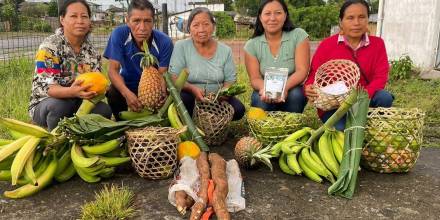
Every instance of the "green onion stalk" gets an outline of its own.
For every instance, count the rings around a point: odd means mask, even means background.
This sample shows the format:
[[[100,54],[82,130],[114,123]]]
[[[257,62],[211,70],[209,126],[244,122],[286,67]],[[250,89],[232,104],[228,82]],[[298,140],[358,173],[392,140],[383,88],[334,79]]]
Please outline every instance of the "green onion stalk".
[[[335,124],[342,118],[344,117],[351,107],[356,101],[361,89],[353,89],[350,93],[350,94],[344,101],[331,117],[320,127],[317,130],[313,131],[311,136],[308,140],[306,144],[311,147],[315,140],[319,138],[326,129],[332,129],[334,125]]]
[[[188,112],[183,103],[180,96],[180,92],[177,90],[172,81],[170,74],[168,72],[164,74],[164,76],[165,80],[170,93],[173,99],[180,116],[182,116],[182,119],[187,126],[188,126],[188,130],[192,135],[194,140],[201,149],[202,151],[209,152],[209,148],[203,140],[202,136],[201,136],[193,122],[191,117]]]
[[[359,95],[356,103],[351,107],[347,117],[344,142],[344,156],[342,160],[337,181],[328,188],[328,193],[332,195],[337,195],[346,198],[351,199],[354,193],[357,183],[357,179],[359,167],[365,132],[365,127],[369,105],[369,101],[368,94],[363,90]]]

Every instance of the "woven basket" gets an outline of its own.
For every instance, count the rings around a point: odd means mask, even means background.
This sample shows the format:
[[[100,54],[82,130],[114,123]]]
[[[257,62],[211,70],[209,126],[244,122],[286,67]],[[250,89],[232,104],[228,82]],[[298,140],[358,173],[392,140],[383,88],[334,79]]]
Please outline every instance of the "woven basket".
[[[264,119],[253,119],[247,118],[250,130],[254,137],[255,137],[261,142],[265,145],[272,144],[279,142],[294,132],[304,127],[305,121],[305,115],[298,113],[293,113],[277,111],[269,111],[267,117]]]
[[[133,165],[139,175],[144,178],[155,179],[164,179],[170,177],[174,172],[177,167],[177,146],[180,141],[178,137],[178,130],[173,128],[165,127],[146,127],[144,128],[134,129],[126,131],[128,150]]]
[[[424,112],[419,109],[415,108],[370,108],[368,114],[365,137],[365,145],[363,149],[361,162],[362,166],[370,170],[382,173],[407,172],[414,166],[419,155],[420,148],[422,143],[422,135]]]
[[[220,145],[226,140],[227,134],[226,130],[227,126],[232,120],[234,114],[234,110],[232,106],[228,103],[223,101],[222,102],[216,101],[210,101],[208,102],[196,102],[193,118],[194,122],[205,134],[203,138],[205,142],[209,145]]]
[[[343,94],[339,95],[333,95],[325,93],[320,89],[339,81],[343,81],[349,90],[356,86],[360,78],[360,72],[358,66],[353,62],[349,60],[341,59],[336,60],[332,60],[328,61],[320,66],[317,71],[315,75],[314,86],[318,94],[318,98],[313,102],[314,106],[324,111],[327,111],[338,108],[348,95],[348,93]]]

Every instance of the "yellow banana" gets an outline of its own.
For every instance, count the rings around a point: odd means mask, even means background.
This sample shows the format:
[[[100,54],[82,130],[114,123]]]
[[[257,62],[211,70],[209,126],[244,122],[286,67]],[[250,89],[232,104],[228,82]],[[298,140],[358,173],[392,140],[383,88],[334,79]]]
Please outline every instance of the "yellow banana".
[[[341,163],[343,155],[343,146],[340,145],[336,138],[336,133],[332,132],[333,133],[329,133],[329,137],[332,148],[332,150],[339,164]]]
[[[32,136],[26,136],[21,138],[20,138],[11,143],[7,145],[6,145],[0,149],[0,162],[7,158],[22,147],[31,137]]]
[[[43,128],[36,125],[31,124],[23,122],[22,122],[18,120],[7,118],[1,118],[0,116],[0,124],[3,124],[6,128],[25,134],[34,136],[40,138],[52,136],[47,130]]]
[[[33,152],[34,152],[40,141],[40,138],[36,137],[31,137],[23,146],[18,152],[14,159],[14,160],[11,166],[12,184],[12,185],[16,185],[17,181],[20,176],[27,161]]]
[[[288,167],[296,173],[296,174],[301,175],[303,171],[302,170],[297,160],[297,154],[287,154],[286,159],[287,159],[287,163]]]
[[[288,167],[287,162],[287,155],[283,153],[282,153],[280,157],[279,158],[279,166],[282,171],[287,174],[291,175],[295,175],[296,173]]]
[[[37,179],[38,185],[36,186],[32,184],[28,184],[18,188],[16,190],[10,191],[6,191],[4,192],[4,196],[8,198],[22,198],[33,195],[34,194],[40,191],[44,188],[51,183],[56,170],[57,164],[57,160],[55,155],[51,153],[51,159],[49,164],[43,174],[39,175]]]
[[[324,167],[324,169],[326,173],[326,175],[324,177],[332,183],[336,182],[335,181],[334,177],[330,170],[327,169],[322,161],[316,153],[311,149],[310,150],[310,154],[314,161],[318,163],[319,165],[320,163],[320,166]]]
[[[74,163],[74,167],[76,171],[81,178],[82,179],[87,182],[90,183],[95,183],[100,181],[101,179],[100,177],[91,175],[86,172],[80,167],[77,167]]]
[[[72,162],[70,162],[67,166],[62,172],[57,175],[55,175],[55,179],[59,182],[64,182],[72,178],[76,173],[75,167],[74,167]]]
[[[75,143],[72,147],[71,150],[71,158],[76,168],[77,167],[83,168],[88,167],[90,167],[94,165],[99,162],[99,157],[97,156],[92,157],[88,158],[84,156],[82,150],[80,146]]]
[[[113,140],[112,140],[99,144],[91,146],[82,146],[82,149],[87,153],[97,155],[104,154],[110,152],[119,147],[123,139],[124,138],[118,138]]]
[[[298,158],[298,160],[299,164],[303,171],[306,176],[313,181],[320,183],[322,183],[323,180],[322,179],[320,176],[307,166],[302,157],[302,154],[300,154]]]
[[[335,135],[337,141],[340,145],[341,146],[343,147],[344,145],[344,141],[345,137],[344,132],[336,130]]]
[[[130,157],[99,157],[100,161],[103,161],[106,166],[111,167],[118,166],[122,164],[126,163],[130,161]]]
[[[184,125],[183,124],[179,117],[177,110],[174,104],[172,102],[168,108],[168,117],[172,128],[180,129],[183,128]],[[186,131],[179,135],[182,140],[190,140],[190,137],[188,132]]]
[[[293,133],[284,139],[283,141],[294,141],[299,139],[305,135],[310,134],[313,130],[313,129],[309,127],[305,127]]]
[[[0,139],[0,148],[4,145],[6,145],[11,143],[15,140],[4,139]]]
[[[331,147],[330,144],[328,136],[329,133],[327,131],[322,134],[323,135],[319,138],[318,145],[320,156],[320,157],[327,168],[336,176],[338,176],[339,169],[339,165],[334,155]]]
[[[29,177],[31,181],[34,185],[37,184],[37,178],[33,168],[33,164],[34,157],[36,154],[36,152],[34,150],[31,155],[27,161],[26,160],[25,169],[25,175]]]
[[[302,149],[301,154],[300,154],[303,159],[304,162],[307,166],[309,168],[315,173],[316,173],[321,176],[326,176],[327,174],[325,171],[325,167],[323,167],[312,158],[310,154],[310,148],[308,147]]]

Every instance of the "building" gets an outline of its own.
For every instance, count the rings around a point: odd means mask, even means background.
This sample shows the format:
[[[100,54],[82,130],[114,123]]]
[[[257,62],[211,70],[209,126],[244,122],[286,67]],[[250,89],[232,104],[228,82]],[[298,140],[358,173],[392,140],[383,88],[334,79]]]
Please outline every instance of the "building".
[[[377,35],[384,39],[386,46],[388,55],[390,60],[395,60],[404,55],[409,55],[415,64],[423,69],[427,69],[440,68],[440,1],[436,0],[380,0],[378,24],[377,29]]]

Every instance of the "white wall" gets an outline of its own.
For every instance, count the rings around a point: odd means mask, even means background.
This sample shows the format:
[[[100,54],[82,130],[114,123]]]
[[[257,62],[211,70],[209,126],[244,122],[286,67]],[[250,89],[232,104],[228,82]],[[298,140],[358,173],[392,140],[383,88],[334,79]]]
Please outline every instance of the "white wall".
[[[429,69],[433,68],[437,54],[437,50],[439,42],[440,24],[440,0],[384,0],[384,17],[382,31],[382,38],[384,39],[388,54],[390,60],[395,60],[404,54],[408,54],[417,66],[425,69]]]

